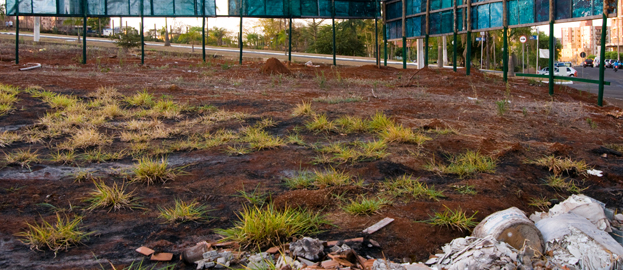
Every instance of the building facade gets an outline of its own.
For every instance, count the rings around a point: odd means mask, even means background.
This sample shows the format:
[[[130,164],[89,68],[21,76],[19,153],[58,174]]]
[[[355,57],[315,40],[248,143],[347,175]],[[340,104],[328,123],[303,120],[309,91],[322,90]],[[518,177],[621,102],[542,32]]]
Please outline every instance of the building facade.
[[[579,54],[583,52],[587,55],[598,55],[600,51],[601,41],[601,35],[602,27],[593,25],[592,21],[585,21],[580,23],[580,26],[576,27],[569,27],[561,28],[561,42],[562,48],[560,61],[565,62],[571,62],[574,64],[579,64],[583,61]]]

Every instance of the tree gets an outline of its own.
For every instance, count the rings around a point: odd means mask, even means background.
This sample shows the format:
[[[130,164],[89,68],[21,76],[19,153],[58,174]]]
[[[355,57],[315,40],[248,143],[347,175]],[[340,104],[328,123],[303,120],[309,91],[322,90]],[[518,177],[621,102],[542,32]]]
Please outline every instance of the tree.
[[[81,41],[80,37],[81,35],[80,31],[76,30],[76,27],[77,26],[81,26],[83,25],[83,21],[82,17],[72,17],[74,18],[70,18],[63,21],[63,25],[65,25],[72,26],[72,28],[77,31],[78,40],[76,41],[80,42]]]
[[[101,37],[102,33],[102,26],[104,25],[108,25],[110,22],[110,18],[98,17],[96,18],[88,18],[87,21],[87,25],[91,27],[93,29],[97,29],[97,32]]]
[[[336,54],[358,56],[365,56],[366,52],[364,44],[362,41],[363,37],[358,36],[357,22],[353,22],[356,20],[345,20],[336,24]],[[333,43],[332,38],[333,37],[331,25],[325,25],[320,27],[320,30],[318,34],[317,40],[313,45],[308,48],[308,52],[315,52],[325,54],[332,54]]]
[[[141,47],[141,43],[140,36],[137,30],[132,27],[125,27],[121,32],[115,35],[116,40],[115,43],[118,47],[121,47],[126,53],[129,49],[133,48]]]
[[[178,42],[186,43],[190,43],[192,47],[191,51],[194,52],[194,46],[196,42],[201,41],[201,35],[200,30],[201,32],[201,27],[191,27],[187,32],[187,33],[180,35],[178,39]]]
[[[250,33],[246,35],[246,38],[249,45],[256,49],[260,49],[260,44],[262,37],[263,39],[262,35],[255,33]]]
[[[210,35],[214,36],[214,37],[217,41],[217,45],[220,46],[224,45],[223,44],[223,39],[228,33],[228,32],[225,28],[213,27],[211,31],[210,30]]]

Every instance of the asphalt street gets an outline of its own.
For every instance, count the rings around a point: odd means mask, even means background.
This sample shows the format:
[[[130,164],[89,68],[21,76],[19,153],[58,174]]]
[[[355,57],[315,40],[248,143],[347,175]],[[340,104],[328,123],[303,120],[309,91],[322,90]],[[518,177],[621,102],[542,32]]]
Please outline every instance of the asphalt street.
[[[604,85],[604,98],[609,99],[614,99],[623,102],[623,69],[616,72],[612,69],[606,68],[604,75],[605,81],[609,81],[612,85]],[[573,68],[576,69],[578,73],[578,78],[584,78],[596,80],[599,80],[599,67],[590,68],[592,67],[583,68],[582,66],[578,66]],[[598,92],[598,84],[593,84],[577,82],[573,82],[573,84],[567,86],[597,94]]]

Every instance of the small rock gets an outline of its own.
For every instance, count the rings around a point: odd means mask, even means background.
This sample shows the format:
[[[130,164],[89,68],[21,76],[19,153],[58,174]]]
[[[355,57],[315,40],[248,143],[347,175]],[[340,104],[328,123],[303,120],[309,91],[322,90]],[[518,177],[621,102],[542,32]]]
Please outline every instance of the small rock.
[[[204,259],[209,261],[213,261],[219,257],[219,255],[217,251],[215,250],[211,250],[213,251],[208,251],[202,254]]]
[[[620,222],[623,222],[623,214],[617,214],[614,216],[616,218],[614,219]]]
[[[321,241],[317,239],[313,239],[308,237],[302,239],[290,244],[290,251],[293,256],[302,257],[309,260],[313,261],[317,261],[324,255],[323,252],[324,247]]]
[[[199,270],[203,269],[207,269],[211,268],[215,266],[215,263],[211,261],[207,260],[203,259],[205,260],[201,260],[194,262],[197,264],[197,268],[195,269]]]
[[[270,265],[268,265],[273,263],[273,258],[268,253],[264,252],[258,254],[252,255],[248,257],[249,262],[246,267],[250,270],[261,270],[270,269]]]

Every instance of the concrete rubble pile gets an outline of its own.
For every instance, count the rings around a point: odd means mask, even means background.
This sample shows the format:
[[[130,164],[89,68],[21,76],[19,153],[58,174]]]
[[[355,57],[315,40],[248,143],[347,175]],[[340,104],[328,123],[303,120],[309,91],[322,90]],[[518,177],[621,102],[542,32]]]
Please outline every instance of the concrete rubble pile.
[[[369,238],[369,236],[338,241],[324,241],[306,237],[285,245],[268,249],[264,252],[253,254],[238,252],[231,248],[223,248],[226,244],[201,242],[183,252],[181,258],[186,264],[196,264],[197,269],[219,269],[243,267],[248,270],[264,270],[268,269],[291,270],[333,269],[338,270],[433,270],[496,269],[513,270],[517,269],[596,270],[623,270],[623,215],[606,208],[604,204],[584,195],[573,195],[566,200],[554,206],[547,212],[537,212],[527,217],[523,211],[514,207],[491,214],[480,223],[473,231],[472,236],[455,239],[443,247],[440,253],[432,256],[424,263],[397,263],[360,254],[362,247],[381,250],[379,243]],[[390,224],[393,219],[386,219],[374,225],[372,232]]]
[[[529,221],[519,209],[511,208],[491,214],[475,228],[472,237],[460,238],[443,247],[443,253],[434,255],[426,264],[433,269],[540,269],[583,269],[592,270],[623,269],[623,248],[620,236],[623,222],[623,216],[605,208],[605,204],[583,195],[572,195],[568,199],[553,207],[547,212],[538,212],[531,215]]]

